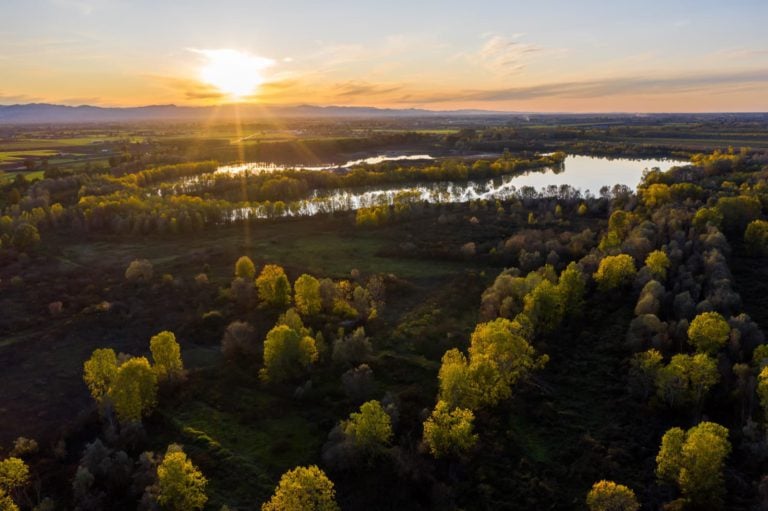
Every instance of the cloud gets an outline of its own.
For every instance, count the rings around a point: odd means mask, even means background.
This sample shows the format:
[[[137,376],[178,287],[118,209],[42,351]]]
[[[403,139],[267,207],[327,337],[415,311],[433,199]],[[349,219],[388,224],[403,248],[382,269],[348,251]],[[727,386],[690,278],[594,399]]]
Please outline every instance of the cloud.
[[[5,94],[0,91],[0,104],[19,104],[28,103],[41,102],[44,100],[42,98],[34,96],[13,94]]]
[[[510,101],[518,101],[552,97],[577,99],[624,95],[680,94],[701,91],[712,91],[721,86],[741,86],[758,83],[768,85],[768,68],[729,73],[701,73],[654,77],[632,76],[585,81],[562,82],[528,86],[480,90],[467,90],[430,94],[410,94],[402,96],[399,101],[403,103],[437,103],[461,101],[493,102]]]
[[[196,100],[218,100],[225,99],[226,95],[212,86],[193,79],[155,75],[147,75],[148,78],[158,83],[165,88],[173,91],[182,94],[185,99],[193,101]]]
[[[392,85],[374,84],[361,81],[351,81],[337,84],[333,88],[332,92],[341,97],[364,96],[377,96],[389,94],[396,92],[402,89],[402,85]]]
[[[509,74],[514,73],[524,68],[528,59],[532,55],[543,51],[543,48],[537,45],[528,43],[523,43],[518,41],[519,35],[511,38],[498,35],[494,35],[489,37],[480,49],[475,55],[483,64],[487,68],[493,72],[501,74]]]

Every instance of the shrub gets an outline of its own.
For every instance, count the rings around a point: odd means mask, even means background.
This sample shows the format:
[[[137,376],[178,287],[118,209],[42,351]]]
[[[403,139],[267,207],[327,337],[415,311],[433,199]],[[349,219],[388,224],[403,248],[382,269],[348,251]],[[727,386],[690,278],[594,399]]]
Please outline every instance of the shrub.
[[[146,259],[137,259],[130,263],[125,272],[125,278],[130,282],[148,282],[152,280],[154,270],[151,262]]]

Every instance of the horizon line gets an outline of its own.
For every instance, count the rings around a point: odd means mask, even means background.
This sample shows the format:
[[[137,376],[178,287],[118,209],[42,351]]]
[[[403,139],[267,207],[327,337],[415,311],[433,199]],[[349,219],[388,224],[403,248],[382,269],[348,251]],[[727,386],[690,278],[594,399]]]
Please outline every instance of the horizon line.
[[[17,107],[42,106],[70,108],[85,108],[123,110],[130,110],[152,108],[173,108],[197,110],[213,109],[225,107],[248,107],[274,109],[281,108],[289,109],[294,108],[343,109],[357,110],[370,109],[383,112],[392,111],[420,111],[432,113],[450,113],[473,112],[481,114],[512,115],[589,115],[593,114],[612,115],[695,115],[718,114],[768,114],[768,110],[717,110],[695,111],[671,111],[663,110],[647,111],[615,110],[555,111],[533,110],[500,110],[477,108],[466,108],[438,109],[412,106],[402,107],[366,105],[322,104],[301,103],[285,104],[269,104],[250,102],[235,102],[207,105],[180,105],[175,103],[132,105],[102,105],[85,103],[72,105],[61,103],[39,101],[24,103],[0,103],[0,108]]]

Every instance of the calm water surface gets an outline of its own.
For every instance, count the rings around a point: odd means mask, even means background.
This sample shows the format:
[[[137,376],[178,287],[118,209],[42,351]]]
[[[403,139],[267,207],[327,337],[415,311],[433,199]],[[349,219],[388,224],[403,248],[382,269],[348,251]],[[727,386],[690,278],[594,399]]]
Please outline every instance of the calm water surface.
[[[501,176],[497,178],[473,180],[462,182],[436,182],[394,185],[386,187],[375,187],[325,190],[315,190],[309,199],[288,204],[284,216],[302,216],[339,211],[355,210],[361,208],[394,203],[396,199],[412,201],[426,201],[434,203],[450,203],[481,199],[492,200],[497,199],[502,200],[519,195],[523,192],[529,196],[534,193],[546,196],[558,194],[560,185],[567,185],[583,194],[597,195],[603,186],[625,185],[634,190],[638,184],[645,169],[657,168],[664,171],[681,162],[670,160],[646,159],[641,160],[600,158],[583,156],[567,156],[562,168],[534,170],[524,174]],[[282,170],[279,166],[266,167],[260,170],[254,166],[263,164],[251,164],[247,169],[245,165],[225,167],[220,171],[233,172]],[[265,217],[268,213],[261,207],[240,209],[234,214],[238,217]],[[388,159],[432,159],[427,154],[401,157],[384,157],[384,161]],[[359,160],[348,164],[358,164],[366,160]],[[338,167],[316,168],[322,170]]]

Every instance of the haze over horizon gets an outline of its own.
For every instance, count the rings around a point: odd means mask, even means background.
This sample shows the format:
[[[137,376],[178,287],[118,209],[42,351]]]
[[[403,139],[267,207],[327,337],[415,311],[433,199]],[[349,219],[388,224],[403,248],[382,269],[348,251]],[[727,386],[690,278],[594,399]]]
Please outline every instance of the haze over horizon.
[[[134,106],[165,104],[200,106],[240,102],[270,105],[368,106],[381,108],[470,109],[540,112],[751,112],[768,111],[768,42],[762,32],[762,20],[768,18],[768,4],[754,0],[732,2],[694,1],[628,3],[543,1],[539,3],[479,1],[468,7],[455,1],[417,3],[393,1],[384,8],[372,2],[335,2],[331,5],[294,0],[277,3],[224,0],[214,3],[192,0],[185,3],[113,0],[34,0],[0,7],[0,16],[6,22],[0,32],[0,64],[4,68],[0,91],[0,105],[38,102],[71,105]]]

